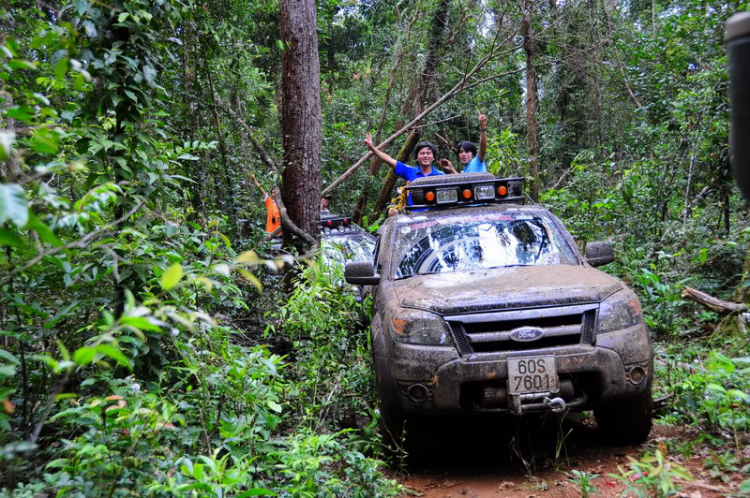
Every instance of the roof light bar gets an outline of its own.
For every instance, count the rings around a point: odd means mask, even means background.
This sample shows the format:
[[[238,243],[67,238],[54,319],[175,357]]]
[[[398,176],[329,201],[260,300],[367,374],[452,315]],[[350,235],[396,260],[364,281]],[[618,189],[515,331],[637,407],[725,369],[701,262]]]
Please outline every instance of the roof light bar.
[[[470,205],[494,203],[508,203],[525,204],[523,188],[524,179],[519,177],[503,178],[495,178],[490,174],[462,174],[455,175],[419,178],[406,187],[411,196],[413,205],[407,207],[407,209],[442,208],[461,207]]]
[[[359,232],[360,228],[354,224],[351,217],[331,217],[322,219],[318,224],[320,231],[327,234],[336,231],[340,233],[352,233]]]

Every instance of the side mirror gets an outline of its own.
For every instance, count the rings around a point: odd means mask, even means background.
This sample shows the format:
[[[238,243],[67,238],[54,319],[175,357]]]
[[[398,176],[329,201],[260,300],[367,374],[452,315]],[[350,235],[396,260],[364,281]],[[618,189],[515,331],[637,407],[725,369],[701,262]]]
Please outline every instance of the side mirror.
[[[605,265],[614,262],[614,252],[609,242],[592,242],[586,244],[585,258],[590,265],[594,267]]]
[[[353,262],[346,265],[345,270],[345,279],[349,284],[360,285],[377,285],[380,280],[380,275],[376,275],[372,263],[367,261],[363,262]]]

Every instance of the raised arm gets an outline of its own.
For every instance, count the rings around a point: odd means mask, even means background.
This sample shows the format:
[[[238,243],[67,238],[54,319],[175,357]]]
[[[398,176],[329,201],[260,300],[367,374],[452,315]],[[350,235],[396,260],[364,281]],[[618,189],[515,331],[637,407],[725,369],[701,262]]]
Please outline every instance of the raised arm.
[[[264,200],[268,195],[257,180],[254,174],[253,173],[252,178],[256,186],[260,191],[263,194]]]
[[[453,166],[450,160],[446,159],[441,159],[437,162],[441,167],[445,171],[450,174],[458,174],[458,172]]]
[[[482,111],[478,111],[479,115],[480,135],[480,141],[478,155],[478,159],[481,163],[485,161],[487,146],[487,117]]]
[[[379,159],[388,164],[395,169],[397,161],[392,157],[386,153],[376,148],[373,143],[371,135],[367,132],[364,142],[368,149],[374,153]]]

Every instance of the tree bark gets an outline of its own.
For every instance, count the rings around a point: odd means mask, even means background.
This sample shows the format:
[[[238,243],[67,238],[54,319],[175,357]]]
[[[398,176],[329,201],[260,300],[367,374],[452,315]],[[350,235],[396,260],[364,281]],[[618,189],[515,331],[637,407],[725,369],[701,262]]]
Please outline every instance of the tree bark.
[[[524,40],[524,49],[526,57],[526,100],[527,122],[527,132],[529,155],[529,161],[531,180],[531,196],[534,201],[538,203],[539,197],[539,177],[537,157],[536,109],[536,104],[537,98],[536,91],[534,59],[533,34],[531,19],[531,0],[524,0],[524,16],[522,22],[522,33]]]
[[[221,128],[221,124],[216,107],[215,92],[211,75],[210,68],[206,67],[206,73],[212,100],[211,110],[216,131],[217,139],[219,143],[223,167],[223,177],[224,177],[226,201],[221,198],[217,199],[219,206],[225,209],[228,207],[235,220],[237,219],[236,212],[236,207],[233,196],[231,180],[229,171],[228,158],[224,137]]]
[[[195,133],[201,126],[199,107],[198,103],[201,99],[201,85],[196,85],[199,73],[198,69],[197,38],[195,34],[195,22],[187,22],[185,28],[185,40],[183,62],[183,82],[185,91],[188,97],[188,106],[184,121],[187,127],[185,134],[190,137],[191,145],[195,140]],[[206,219],[206,212],[203,189],[205,182],[204,178],[205,174],[203,170],[204,160],[193,161],[192,170],[193,177],[196,181],[191,184],[191,202],[193,210],[192,219],[202,220]]]
[[[399,45],[393,66],[390,72],[391,74],[388,86],[385,93],[383,107],[375,136],[375,142],[378,143],[381,141],[382,132],[390,100],[392,90],[395,82],[397,73],[403,59],[404,53],[410,37],[412,27],[417,18],[419,12],[420,12],[418,3],[411,17],[407,28],[403,43]],[[363,190],[355,206],[353,214],[353,219],[354,223],[361,224],[362,218],[366,208],[372,178],[378,173],[381,163],[378,157],[373,155],[370,162],[369,174],[367,176]]]
[[[283,100],[282,115],[283,146],[284,150],[282,197],[290,218],[301,230],[309,234],[316,234],[320,208],[321,177],[320,170],[320,155],[322,142],[320,88],[320,70],[318,54],[318,39],[316,29],[316,6],[314,0],[281,0],[281,39],[285,46],[282,69]],[[284,243],[289,246],[293,241],[291,231],[284,230]]]
[[[416,117],[422,113],[423,107],[429,101],[429,97],[435,87],[436,78],[435,73],[440,59],[439,55],[447,25],[450,0],[439,0],[432,21],[428,51],[423,70],[419,79],[417,90],[412,97],[411,91],[403,107],[401,116],[411,115]],[[373,212],[375,216],[384,209],[395,183],[395,176],[391,171],[381,190]],[[404,152],[404,146],[400,152]],[[415,133],[412,131],[410,137]]]
[[[435,99],[438,95],[434,95],[436,88],[436,74],[437,66],[439,62],[441,49],[443,45],[443,38],[447,27],[448,13],[450,5],[450,0],[440,0],[434,14],[431,27],[430,42],[424,68],[420,78],[420,83],[417,97],[415,113],[421,112],[426,104]]]

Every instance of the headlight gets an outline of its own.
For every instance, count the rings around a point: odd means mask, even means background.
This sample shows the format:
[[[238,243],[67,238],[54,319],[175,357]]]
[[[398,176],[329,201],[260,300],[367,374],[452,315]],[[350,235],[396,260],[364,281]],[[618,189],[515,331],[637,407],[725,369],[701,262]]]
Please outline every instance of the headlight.
[[[439,204],[452,203],[456,203],[458,200],[458,191],[455,189],[442,189],[444,190],[437,189],[437,203]]]
[[[635,326],[643,321],[642,312],[639,300],[633,291],[627,289],[618,292],[603,301],[600,306],[599,315],[599,322],[598,333],[604,333]]]
[[[449,329],[447,323],[441,318],[435,315],[429,313],[416,311],[402,311],[391,320],[391,335],[396,341],[410,344],[431,345],[449,345]]]
[[[478,200],[494,200],[495,196],[494,184],[487,185],[474,186],[474,197]]]

